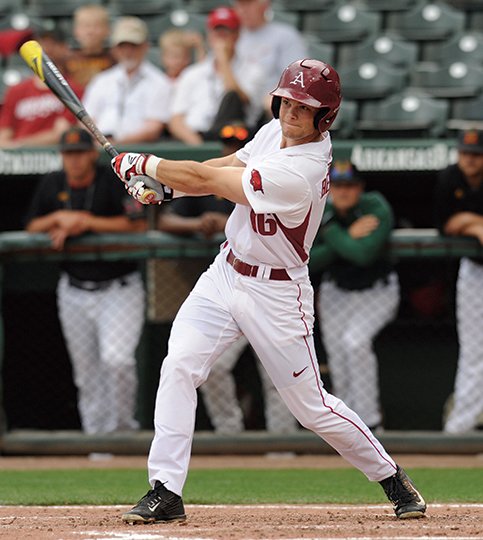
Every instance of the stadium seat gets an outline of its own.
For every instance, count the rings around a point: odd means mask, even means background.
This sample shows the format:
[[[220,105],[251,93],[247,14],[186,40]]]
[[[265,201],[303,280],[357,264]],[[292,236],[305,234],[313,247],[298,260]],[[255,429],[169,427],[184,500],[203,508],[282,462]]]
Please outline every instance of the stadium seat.
[[[367,103],[362,106],[359,120],[355,126],[359,136],[386,137],[414,137],[418,136],[439,137],[446,133],[446,123],[449,111],[449,101],[436,99],[416,91],[407,90],[401,93],[393,95],[377,103]]]
[[[55,0],[29,0],[29,2],[25,9],[27,14],[39,17],[71,17],[75,9],[81,5],[90,4],[100,4],[102,0],[61,0],[63,1]]]
[[[151,45],[148,51],[147,56],[147,60],[151,62],[153,64],[158,67],[161,67],[161,48],[157,45]]]
[[[430,64],[420,64],[410,71],[410,86],[423,90],[434,97],[450,98],[469,97],[478,95],[483,89],[483,67],[461,61],[456,61],[444,66],[434,66]]]
[[[14,9],[14,4],[13,0],[0,0],[0,16],[4,16],[11,13]]]
[[[346,65],[352,62],[373,61],[378,62],[382,60],[396,67],[408,67],[414,64],[418,58],[418,47],[417,43],[404,40],[396,36],[392,36],[387,34],[383,34],[378,36],[370,38],[361,43],[355,45],[351,44],[341,44],[338,49],[338,59],[339,65]]]
[[[429,44],[423,46],[422,59],[425,61],[431,61],[443,65],[460,60],[465,62],[478,63],[483,65],[483,32],[463,31],[455,36],[447,42],[436,44]]]
[[[367,7],[371,10],[384,12],[387,11],[402,11],[407,10],[411,8],[415,5],[417,0],[365,0]]]
[[[330,43],[323,43],[311,38],[306,39],[306,40],[309,57],[320,60],[332,65],[334,64],[335,60],[335,46]]]
[[[483,129],[483,94],[481,94],[475,98],[456,100],[453,102],[452,107],[447,124],[448,129],[453,130],[462,130],[472,128]]]
[[[150,17],[144,19],[148,27],[150,41],[154,44],[158,44],[159,36],[166,30],[174,28],[193,30],[204,34],[206,27],[206,16],[201,14],[196,14],[183,9],[176,9],[165,15]]]
[[[332,138],[336,140],[343,139],[348,139],[352,137],[355,129],[358,111],[358,105],[356,101],[346,100],[344,98],[339,112],[335,120],[330,129]]]
[[[281,9],[281,10],[297,12],[315,12],[322,11],[326,10],[330,8],[335,4],[336,0],[273,0],[272,5],[274,10]]]
[[[1,100],[3,103],[3,97],[9,86],[12,86],[19,83],[24,79],[32,76],[32,73],[28,67],[24,66],[25,67],[13,68],[0,68],[0,90]]]
[[[379,99],[400,91],[406,86],[408,79],[408,70],[394,67],[383,61],[375,62],[371,61],[355,63],[349,66],[338,69],[342,83],[343,95],[348,99],[354,100],[373,99]]]
[[[47,30],[54,29],[56,24],[53,18],[33,15],[24,10],[18,10],[0,19],[0,30],[6,30],[10,29],[20,31],[30,29],[34,31],[40,29],[45,29]]]
[[[482,11],[483,9],[481,0],[444,0],[449,4],[456,8],[467,12],[472,11]]]
[[[483,11],[475,11],[469,15],[469,19],[468,28],[469,30],[480,31],[483,29]]]
[[[208,14],[212,10],[218,7],[225,6],[230,3],[225,0],[188,0],[185,4],[185,8],[192,12]]]
[[[441,2],[430,2],[422,1],[414,8],[406,12],[400,13],[389,13],[386,24],[387,29],[397,32],[406,39],[418,41],[434,41],[448,39],[456,33],[463,30],[465,26],[465,13]]]
[[[270,20],[281,22],[288,24],[300,30],[300,17],[296,12],[279,10],[271,10],[271,13],[269,10],[267,17]]]
[[[106,4],[112,14],[117,15],[133,15],[137,16],[142,15],[159,15],[167,13],[175,9],[181,5],[180,0],[138,0],[134,1],[130,0],[111,0]]]
[[[380,13],[371,12],[361,8],[358,4],[345,3],[341,4],[337,4],[331,9],[326,12],[316,13],[304,18],[304,25],[303,29],[304,33],[314,35],[324,42],[332,42],[336,43],[361,41],[361,40],[380,31],[382,22],[382,17]]]

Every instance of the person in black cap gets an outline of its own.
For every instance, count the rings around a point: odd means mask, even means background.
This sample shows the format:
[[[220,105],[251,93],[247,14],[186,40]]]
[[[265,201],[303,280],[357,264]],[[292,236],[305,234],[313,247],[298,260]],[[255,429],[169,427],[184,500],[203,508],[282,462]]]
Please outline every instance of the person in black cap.
[[[397,275],[390,262],[385,247],[393,227],[393,212],[387,200],[379,192],[364,192],[364,182],[350,161],[335,160],[330,170],[330,195],[316,242],[312,250],[309,266],[312,273],[322,272],[322,280],[318,291],[317,303],[322,339],[326,352],[333,392],[353,409],[372,430],[382,428],[383,419],[379,395],[378,368],[377,358],[373,348],[373,342],[377,335],[395,316],[399,303],[399,284]]]
[[[135,406],[137,386],[135,351],[140,337],[144,319],[144,287],[136,263],[129,261],[64,261],[61,266],[61,275],[57,290],[59,316],[68,351],[72,362],[74,381],[78,390],[78,407],[83,430],[89,434],[137,428],[138,423],[135,418]],[[144,230],[146,226],[142,206],[131,198],[110,168],[98,164],[98,152],[89,133],[77,127],[73,127],[62,134],[59,146],[63,163],[63,170],[45,175],[38,186],[26,217],[26,230],[33,233],[46,233],[51,237],[53,249],[62,250],[67,238],[94,233],[124,233]]]
[[[460,262],[456,288],[456,310],[459,347],[459,356],[454,391],[454,405],[444,422],[444,431],[451,433],[463,433],[476,428],[483,411],[483,334],[481,330],[481,321],[483,317],[483,297],[481,292],[483,284],[483,257],[463,257]],[[472,236],[477,238],[480,244],[483,244],[483,131],[472,129],[461,132],[458,137],[458,161],[440,172],[435,192],[435,222],[441,234],[453,236]]]

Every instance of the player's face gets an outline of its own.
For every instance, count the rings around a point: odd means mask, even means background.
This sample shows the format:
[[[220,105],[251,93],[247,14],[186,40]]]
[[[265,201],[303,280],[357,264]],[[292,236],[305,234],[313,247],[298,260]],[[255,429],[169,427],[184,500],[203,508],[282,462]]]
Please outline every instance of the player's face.
[[[63,167],[69,184],[73,187],[82,187],[91,183],[95,170],[95,166],[98,156],[98,152],[95,150],[83,150],[81,151],[68,151],[62,152]]]
[[[283,140],[283,146],[292,146],[315,141],[320,139],[320,134],[314,125],[314,118],[318,111],[318,109],[288,98],[282,98],[279,116],[282,129]]]
[[[483,154],[478,154],[460,151],[458,154],[458,165],[461,170],[466,177],[471,178],[482,180],[483,178]]]
[[[330,187],[330,195],[333,206],[340,212],[345,212],[356,206],[363,191],[363,184],[360,182],[333,182]]]

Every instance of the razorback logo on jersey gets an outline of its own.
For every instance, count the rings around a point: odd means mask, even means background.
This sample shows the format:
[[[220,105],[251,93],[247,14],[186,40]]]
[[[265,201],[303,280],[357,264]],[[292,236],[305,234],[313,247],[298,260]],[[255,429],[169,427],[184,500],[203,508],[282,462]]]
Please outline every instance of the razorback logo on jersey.
[[[305,88],[303,76],[303,72],[301,70],[297,75],[289,84],[294,85],[299,85],[303,88]]]
[[[253,169],[251,173],[250,183],[252,187],[255,192],[258,191],[264,192],[262,184],[262,179],[260,174],[258,170]]]

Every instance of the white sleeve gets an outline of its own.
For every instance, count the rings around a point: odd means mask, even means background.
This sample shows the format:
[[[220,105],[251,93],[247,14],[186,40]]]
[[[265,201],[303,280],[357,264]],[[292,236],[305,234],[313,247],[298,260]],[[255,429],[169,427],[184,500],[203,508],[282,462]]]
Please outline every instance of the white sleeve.
[[[248,166],[244,172],[242,178],[243,189],[250,205],[256,214],[271,213],[290,217],[290,221],[295,223],[305,218],[311,203],[311,190],[309,184],[303,175],[299,173],[287,164],[266,161],[253,168]]]
[[[146,110],[145,119],[148,120],[157,120],[164,123],[168,122],[171,116],[170,105],[170,86],[168,82],[161,78],[160,78],[153,87],[152,91],[149,95],[145,105],[145,112]]]
[[[95,76],[87,85],[84,92],[82,101],[87,113],[95,119],[99,118],[104,108],[104,100],[109,98],[109,93],[105,91],[105,86],[102,81],[103,78],[99,76]]]
[[[179,79],[176,84],[172,98],[171,105],[171,115],[182,114],[186,114],[190,107],[193,92],[196,92],[196,84],[194,87],[191,82],[190,71],[181,74]]]
[[[279,66],[280,73],[292,62],[308,57],[308,49],[305,41],[302,35],[295,29],[291,27],[286,27],[284,39],[280,40],[280,48],[278,52]]]
[[[236,151],[236,157],[241,161],[246,164],[247,164],[251,154],[252,149],[258,145],[261,138],[265,131],[270,128],[270,125],[276,120],[272,120],[264,125],[259,129],[255,135],[245,146],[240,149]]]

